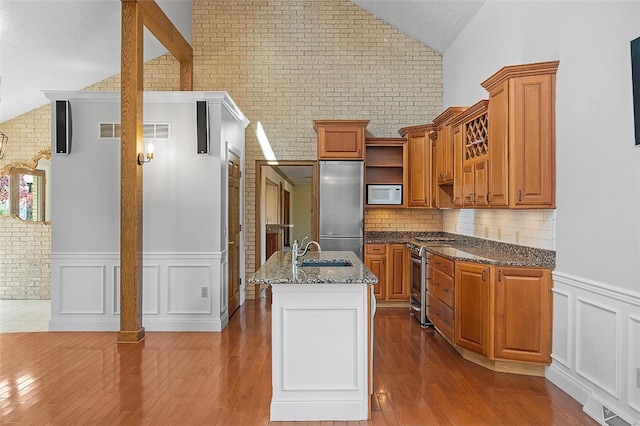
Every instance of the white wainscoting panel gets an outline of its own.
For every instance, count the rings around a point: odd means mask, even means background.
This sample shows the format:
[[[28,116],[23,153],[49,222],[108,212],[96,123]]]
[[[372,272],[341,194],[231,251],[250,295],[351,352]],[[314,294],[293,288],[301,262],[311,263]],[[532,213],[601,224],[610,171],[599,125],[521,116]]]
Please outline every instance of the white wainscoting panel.
[[[221,331],[228,322],[228,315],[221,305],[222,287],[227,284],[223,280],[223,268],[220,262],[222,255],[217,253],[144,253],[143,258],[143,325],[147,331]],[[120,295],[120,278],[119,253],[59,253],[51,253],[52,287],[50,331],[119,331]],[[206,293],[203,298],[203,287]]]
[[[619,415],[622,419],[633,419],[640,426],[640,389],[636,387],[636,369],[640,367],[640,293],[560,272],[554,270],[554,305],[552,363],[547,369],[544,376],[584,405],[585,412],[600,421],[593,406],[600,404]]]
[[[300,309],[284,307],[282,313],[283,342],[282,372],[283,378],[282,389],[286,391],[291,390],[356,391],[358,387],[358,354],[356,329],[357,330],[357,308],[316,308]],[[325,336],[333,342],[329,347],[324,340],[316,336]],[[352,360],[350,364],[343,361],[348,359]],[[307,368],[311,364],[315,368]]]
[[[211,314],[212,271],[210,266],[200,265],[170,265],[168,268],[168,298],[169,302],[168,307],[168,314]],[[204,288],[206,292],[206,297],[202,297],[202,292]]]
[[[629,331],[628,336],[629,347],[628,366],[628,377],[632,377],[628,385],[628,402],[631,407],[639,413],[640,413],[640,383],[640,355],[640,308],[638,311],[638,315],[630,315],[628,321],[628,327]],[[640,414],[638,415],[638,424],[640,424]],[[636,380],[632,380],[635,376]]]
[[[553,360],[559,363],[566,368],[570,370],[573,350],[572,341],[569,337],[573,323],[573,318],[572,305],[570,302],[570,295],[566,292],[555,289],[553,289],[553,318],[559,321],[554,321],[552,346],[553,352],[551,356]]]
[[[604,305],[600,302],[596,302],[579,297],[576,299],[577,309],[577,328],[576,332],[577,344],[576,370],[578,374],[595,384],[615,398],[619,398],[619,361],[621,354],[619,316],[619,311]]]
[[[67,265],[59,268],[60,284],[59,288],[60,314],[105,314],[105,296],[106,292],[105,281],[105,265]]]

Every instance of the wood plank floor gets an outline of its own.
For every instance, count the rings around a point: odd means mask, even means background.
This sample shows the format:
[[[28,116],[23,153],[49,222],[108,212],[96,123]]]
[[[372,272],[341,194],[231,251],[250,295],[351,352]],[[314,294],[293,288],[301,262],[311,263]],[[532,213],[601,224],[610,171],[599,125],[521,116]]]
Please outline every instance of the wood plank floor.
[[[284,422],[268,422],[271,391],[270,320],[269,304],[263,299],[245,303],[232,318],[227,328],[221,333],[187,333],[149,332],[141,344],[116,344],[116,333],[0,333],[0,424],[37,425],[250,425],[288,424]],[[300,422],[295,425],[344,424],[361,425],[597,425],[595,421],[582,412],[581,405],[545,379],[492,372],[464,360],[433,330],[422,330],[406,309],[380,308],[375,318],[374,396],[372,418],[362,422]]]

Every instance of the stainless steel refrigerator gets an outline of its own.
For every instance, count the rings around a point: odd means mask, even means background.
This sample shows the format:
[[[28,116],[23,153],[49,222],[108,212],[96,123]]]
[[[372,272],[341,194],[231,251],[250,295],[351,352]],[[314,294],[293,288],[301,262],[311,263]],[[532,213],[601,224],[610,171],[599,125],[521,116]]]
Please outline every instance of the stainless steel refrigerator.
[[[319,161],[319,168],[319,242],[323,251],[353,251],[363,260],[364,193],[364,170],[363,161]]]

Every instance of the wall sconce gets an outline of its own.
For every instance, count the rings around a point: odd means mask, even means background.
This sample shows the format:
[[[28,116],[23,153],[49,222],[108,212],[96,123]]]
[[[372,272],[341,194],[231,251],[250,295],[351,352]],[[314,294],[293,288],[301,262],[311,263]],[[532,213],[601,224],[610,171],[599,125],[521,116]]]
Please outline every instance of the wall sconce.
[[[8,141],[8,137],[2,132],[0,132],[0,159],[3,159],[7,145]]]
[[[154,157],[154,148],[153,146],[151,143],[147,144],[146,155],[143,153],[138,153],[138,158],[137,160],[139,165],[142,165],[151,161]]]

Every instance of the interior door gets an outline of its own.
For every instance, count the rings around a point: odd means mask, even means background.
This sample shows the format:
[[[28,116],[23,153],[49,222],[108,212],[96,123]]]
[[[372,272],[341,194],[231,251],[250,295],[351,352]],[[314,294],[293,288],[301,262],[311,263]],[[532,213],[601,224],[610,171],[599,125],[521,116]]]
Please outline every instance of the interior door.
[[[240,219],[240,182],[241,178],[240,163],[240,159],[230,151],[228,154],[228,190],[229,197],[228,212],[228,219],[229,225],[228,238],[228,300],[229,318],[240,305],[240,288],[241,284],[240,271],[240,246],[241,242],[240,237],[241,228]]]

